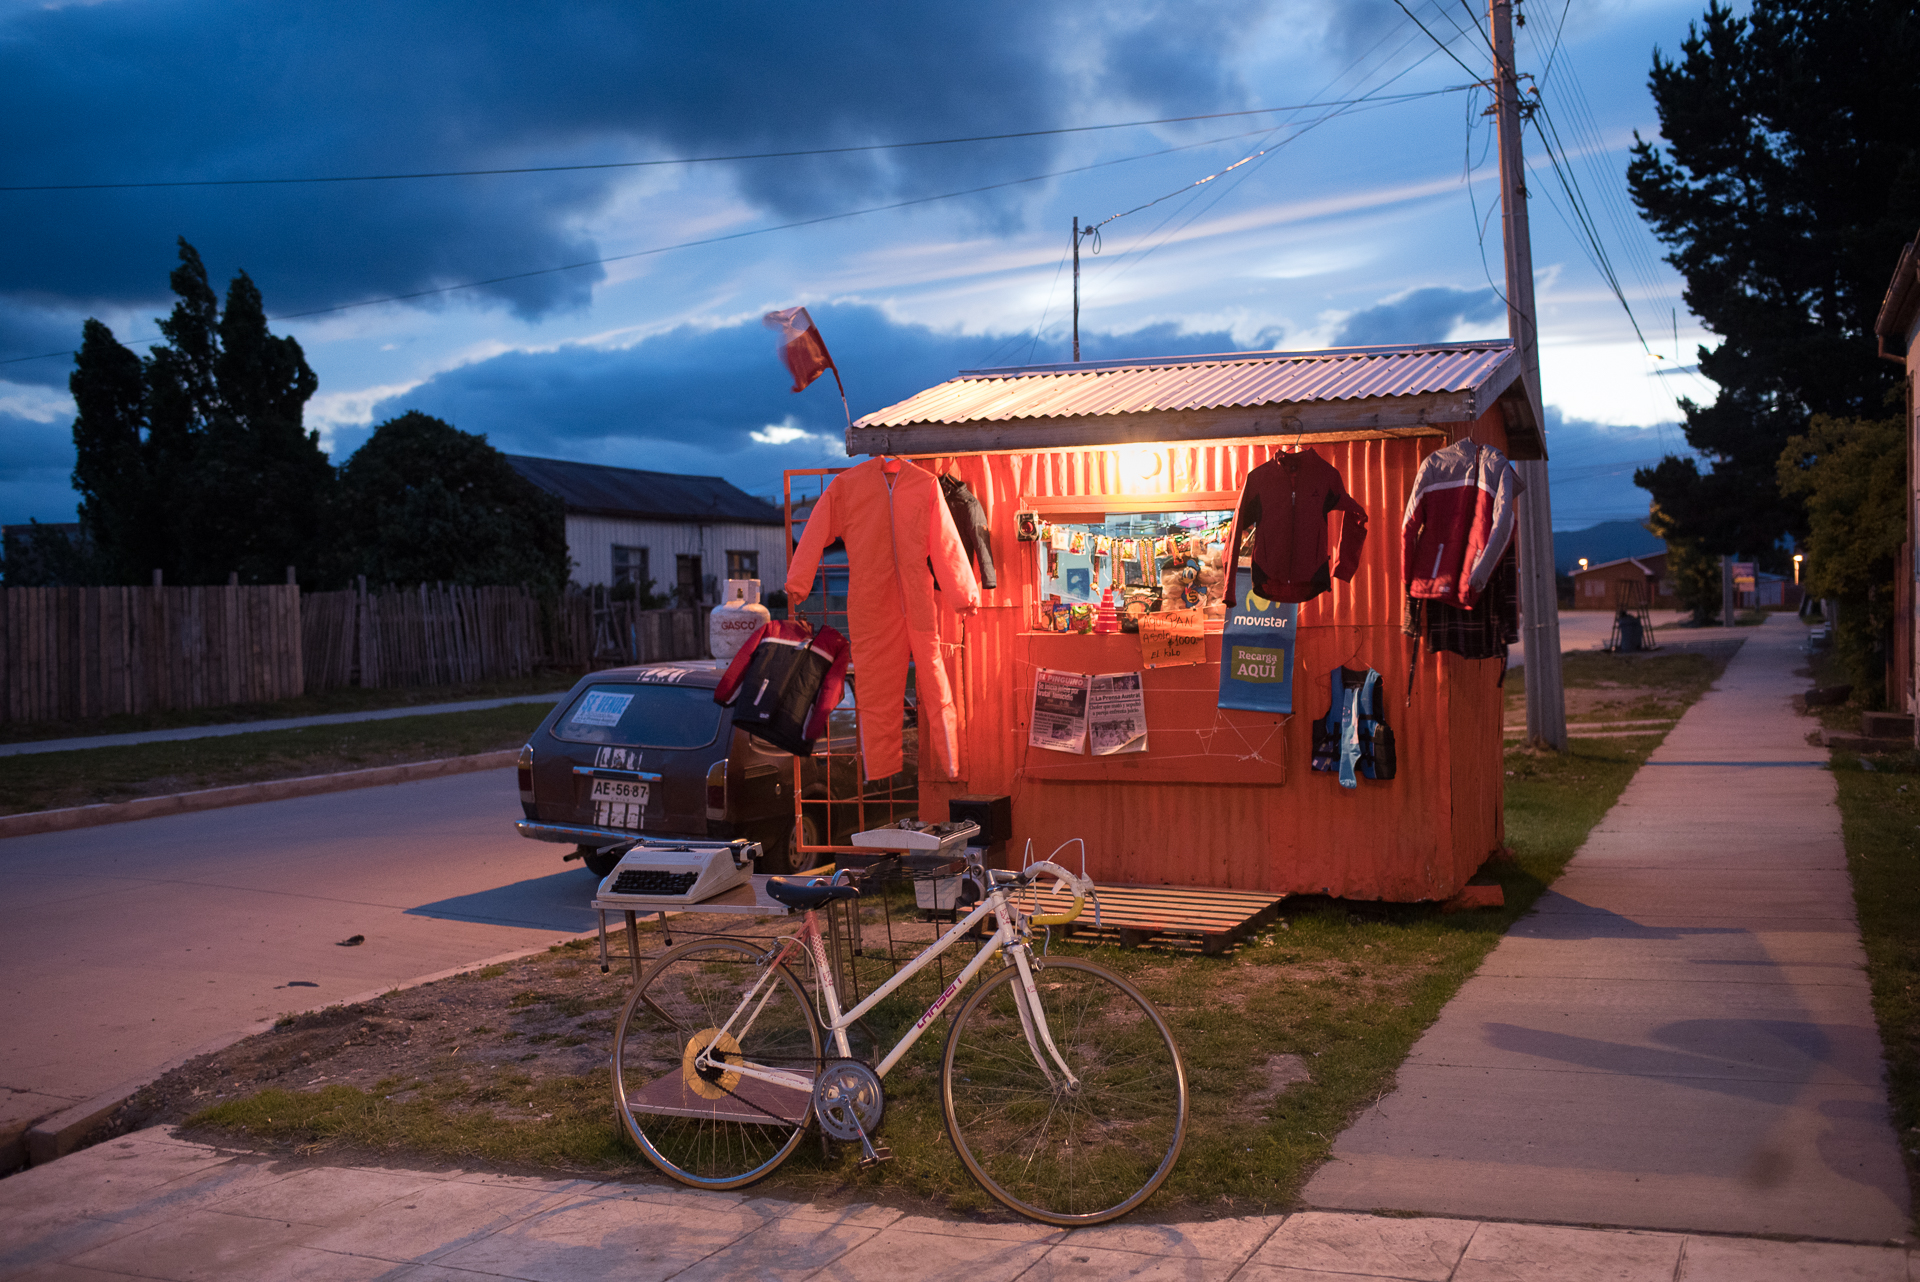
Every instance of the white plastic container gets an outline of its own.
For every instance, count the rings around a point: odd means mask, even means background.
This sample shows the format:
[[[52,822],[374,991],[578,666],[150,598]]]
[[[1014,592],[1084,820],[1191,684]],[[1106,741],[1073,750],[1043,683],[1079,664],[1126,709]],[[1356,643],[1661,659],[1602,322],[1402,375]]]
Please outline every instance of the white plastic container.
[[[723,662],[731,661],[752,634],[770,620],[770,611],[760,603],[760,581],[756,579],[728,579],[726,583],[725,602],[712,610],[709,619],[709,644],[712,657]]]

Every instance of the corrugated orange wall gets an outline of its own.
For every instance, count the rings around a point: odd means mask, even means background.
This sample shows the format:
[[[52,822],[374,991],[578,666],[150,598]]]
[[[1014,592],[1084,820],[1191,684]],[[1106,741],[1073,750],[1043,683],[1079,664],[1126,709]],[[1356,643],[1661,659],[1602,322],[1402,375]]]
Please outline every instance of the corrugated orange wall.
[[[1301,607],[1293,714],[1289,719],[1213,710],[1220,734],[1204,738],[1203,760],[1183,757],[1179,782],[1154,781],[1149,760],[1114,782],[1046,779],[1063,764],[1092,761],[1025,748],[1033,639],[1028,601],[1035,585],[1032,545],[1016,542],[1015,515],[1023,497],[1138,494],[1137,465],[1124,480],[1117,450],[957,457],[928,463],[966,479],[988,509],[1000,584],[971,621],[949,618],[949,669],[956,685],[963,731],[962,778],[954,784],[934,779],[922,760],[922,814],[943,821],[948,797],[957,793],[1012,794],[1017,842],[1030,837],[1039,856],[1074,836],[1086,839],[1088,872],[1105,881],[1214,886],[1400,901],[1451,898],[1502,840],[1502,709],[1498,660],[1473,661],[1423,652],[1407,703],[1408,640],[1400,632],[1400,520],[1419,462],[1442,441],[1430,438],[1315,444],[1369,515],[1369,531],[1357,576]],[[1327,711],[1330,669],[1341,664],[1379,669],[1390,693],[1388,711],[1400,754],[1397,778],[1341,790],[1334,775],[1311,772],[1311,720]],[[1169,489],[1238,492],[1248,472],[1273,454],[1269,446],[1182,447],[1161,451]],[[1156,671],[1149,678],[1217,689],[1217,665]],[[1451,429],[1502,449],[1506,438],[1496,413]],[[1111,671],[1118,644],[1118,638],[1087,638],[1087,671]],[[1077,639],[1042,637],[1036,641],[1056,667]]]

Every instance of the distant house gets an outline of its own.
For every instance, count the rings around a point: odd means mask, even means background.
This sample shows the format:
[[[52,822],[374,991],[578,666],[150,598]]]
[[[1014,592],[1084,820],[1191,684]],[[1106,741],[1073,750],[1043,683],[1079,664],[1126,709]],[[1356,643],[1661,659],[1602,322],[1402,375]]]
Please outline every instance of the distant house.
[[[575,580],[584,586],[631,583],[684,604],[716,603],[726,578],[759,578],[769,593],[784,580],[788,552],[782,510],[716,477],[680,475],[508,454],[509,464],[531,483],[561,499],[566,511],[566,535]]]
[[[1680,606],[1667,577],[1667,553],[1662,551],[1654,554],[1622,558],[1580,568],[1576,563],[1572,575],[1574,586],[1573,609],[1611,610],[1648,604],[1651,608],[1670,609]]]

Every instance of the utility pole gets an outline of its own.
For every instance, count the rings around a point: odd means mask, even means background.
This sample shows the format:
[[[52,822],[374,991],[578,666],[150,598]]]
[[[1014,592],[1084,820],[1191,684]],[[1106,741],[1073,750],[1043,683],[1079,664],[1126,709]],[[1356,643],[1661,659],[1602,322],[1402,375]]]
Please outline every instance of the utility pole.
[[[1080,266],[1079,251],[1081,236],[1078,216],[1074,216],[1072,234],[1073,279],[1072,358],[1075,363],[1080,362],[1080,349],[1078,329],[1079,313],[1079,292]]]
[[[1525,489],[1518,510],[1520,596],[1524,622],[1527,737],[1530,747],[1565,751],[1567,742],[1556,581],[1553,557],[1548,467],[1545,459],[1514,463]],[[1514,62],[1511,0],[1489,0],[1494,60],[1494,90],[1499,142],[1499,160],[1509,331],[1521,357],[1521,380],[1545,450],[1545,424],[1540,382],[1535,301],[1521,133],[1520,96]]]

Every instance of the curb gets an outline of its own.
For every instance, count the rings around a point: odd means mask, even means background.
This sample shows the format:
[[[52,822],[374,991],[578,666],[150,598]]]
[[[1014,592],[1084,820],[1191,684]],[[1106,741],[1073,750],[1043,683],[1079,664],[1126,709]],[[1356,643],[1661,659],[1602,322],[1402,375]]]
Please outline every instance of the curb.
[[[88,1136],[143,1088],[195,1058],[222,1050],[244,1039],[273,1029],[277,1020],[268,1017],[215,1038],[89,1100],[36,1121],[22,1136],[23,1154],[29,1167],[43,1165],[87,1146]],[[541,945],[488,957],[364,992],[307,1010],[354,1005],[494,965],[544,953],[550,945]],[[597,938],[597,930],[572,936],[562,940]],[[16,1163],[0,1162],[1,1171]]]
[[[0,839],[61,831],[260,802],[317,795],[360,788],[424,780],[476,771],[514,766],[518,750],[507,750],[322,775],[258,782],[119,802],[0,816]]]

